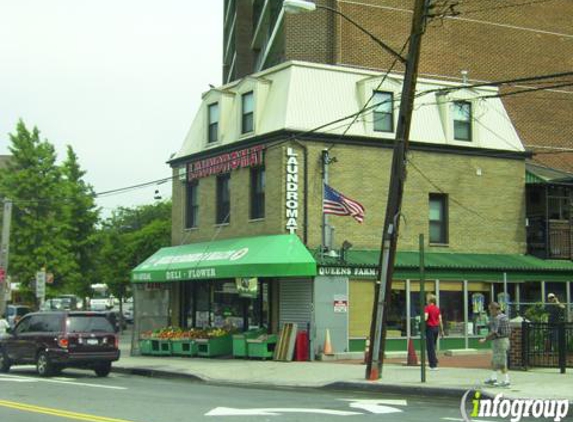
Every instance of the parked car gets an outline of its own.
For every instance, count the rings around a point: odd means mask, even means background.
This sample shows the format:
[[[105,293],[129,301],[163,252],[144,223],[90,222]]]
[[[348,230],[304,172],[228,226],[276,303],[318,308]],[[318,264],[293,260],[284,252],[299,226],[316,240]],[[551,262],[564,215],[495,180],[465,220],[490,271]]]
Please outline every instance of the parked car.
[[[22,305],[7,305],[6,310],[6,319],[9,324],[12,329],[20,319],[24,316],[33,311],[30,307]]]
[[[83,306],[82,300],[78,296],[72,295],[61,295],[56,297],[48,299],[41,306],[40,310],[44,311],[61,310],[81,310]]]
[[[32,312],[24,316],[6,338],[0,339],[0,372],[8,372],[11,366],[25,364],[35,364],[40,376],[48,376],[59,373],[63,369],[67,367],[93,369],[98,377],[103,377],[109,374],[113,362],[119,360],[118,338],[112,325],[104,313],[72,311]]]

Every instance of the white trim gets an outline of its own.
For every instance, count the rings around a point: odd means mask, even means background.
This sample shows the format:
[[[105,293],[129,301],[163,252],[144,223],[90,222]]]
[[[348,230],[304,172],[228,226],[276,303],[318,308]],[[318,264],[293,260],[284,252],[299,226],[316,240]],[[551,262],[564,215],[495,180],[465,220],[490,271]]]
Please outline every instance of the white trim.
[[[259,66],[255,71],[260,71],[264,66],[268,58],[271,49],[277,36],[279,29],[282,27],[284,19],[284,9],[281,9],[278,17],[274,27],[267,43],[265,49],[262,59]]]
[[[224,64],[228,62],[229,53],[231,45],[231,41],[234,37],[235,28],[237,19],[237,14],[235,13],[229,32],[228,41],[227,39],[227,44],[224,51],[224,60],[223,58]]]
[[[468,280],[463,280],[463,285],[462,290],[463,288],[464,306],[464,346],[467,350],[469,347],[468,323],[469,321],[469,312],[468,308],[469,304],[469,297]]]
[[[409,338],[411,337],[411,299],[410,297],[411,293],[411,283],[410,279],[407,279],[406,282],[406,316],[407,320],[406,329],[406,337]]]
[[[263,23],[269,12],[269,0],[265,0],[265,4],[264,4],[262,9],[261,10],[261,14],[257,23],[257,24],[253,37],[251,41],[251,49],[253,49],[257,48],[256,41],[257,41],[262,30]]]

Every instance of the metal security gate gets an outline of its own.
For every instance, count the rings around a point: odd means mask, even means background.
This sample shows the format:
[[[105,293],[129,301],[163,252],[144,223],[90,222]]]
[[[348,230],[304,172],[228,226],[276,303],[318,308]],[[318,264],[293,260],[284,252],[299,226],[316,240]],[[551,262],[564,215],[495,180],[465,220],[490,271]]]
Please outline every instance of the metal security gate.
[[[296,323],[298,326],[298,330],[307,330],[312,320],[313,286],[313,281],[309,279],[304,280],[296,279],[281,279],[278,281],[279,287],[279,329],[281,329],[284,323]]]
[[[561,373],[565,373],[567,367],[573,367],[573,323],[552,323],[524,322],[522,326],[523,343],[522,348],[524,368],[537,367],[560,368]]]

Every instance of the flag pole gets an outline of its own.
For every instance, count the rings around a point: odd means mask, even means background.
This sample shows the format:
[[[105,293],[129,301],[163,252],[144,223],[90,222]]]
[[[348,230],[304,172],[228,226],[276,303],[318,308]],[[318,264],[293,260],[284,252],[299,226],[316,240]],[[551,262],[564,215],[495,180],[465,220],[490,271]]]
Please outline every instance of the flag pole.
[[[328,149],[324,149],[321,154],[322,172],[322,202],[321,206],[322,214],[322,239],[321,256],[324,256],[326,251],[327,245],[327,232],[326,234],[327,229],[328,219],[327,215],[324,211],[325,185],[328,184],[328,171],[329,157],[329,153]]]

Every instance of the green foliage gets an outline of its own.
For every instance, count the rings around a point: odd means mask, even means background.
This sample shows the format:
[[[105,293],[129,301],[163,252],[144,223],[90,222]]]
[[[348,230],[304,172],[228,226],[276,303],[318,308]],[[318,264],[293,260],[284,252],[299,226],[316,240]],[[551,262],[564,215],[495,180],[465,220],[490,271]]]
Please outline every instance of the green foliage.
[[[120,208],[114,211],[111,217],[104,221],[101,228],[97,234],[97,242],[99,251],[98,262],[98,274],[100,281],[107,284],[115,297],[122,297],[126,295],[126,290],[129,285],[131,270],[161,247],[169,246],[171,242],[171,202],[159,202],[159,203],[131,208]]]
[[[530,307],[525,311],[524,315],[526,319],[532,322],[547,322],[547,316],[548,314],[543,303],[539,302]]]
[[[13,201],[9,272],[14,280],[21,283],[22,289],[28,300],[33,300],[32,287],[36,272],[43,267],[54,276],[54,286],[47,286],[47,294],[68,293],[75,293],[86,268],[81,259],[87,241],[97,218],[91,189],[81,180],[85,173],[81,170],[73,150],[68,147],[68,158],[61,167],[56,164],[57,158],[54,147],[49,141],[40,139],[40,131],[36,128],[28,130],[23,121],[19,121],[14,134],[10,134],[11,145],[9,147],[12,156],[6,169],[0,171],[0,193]]]

